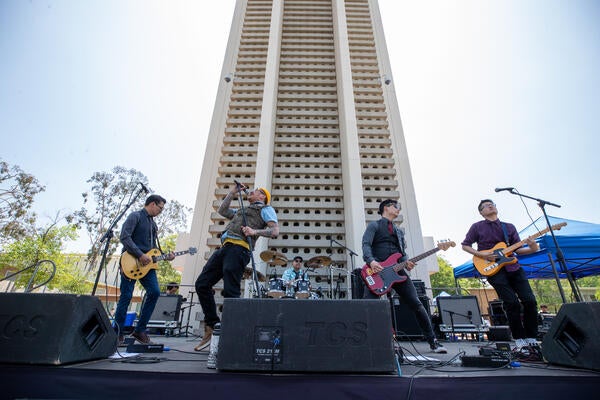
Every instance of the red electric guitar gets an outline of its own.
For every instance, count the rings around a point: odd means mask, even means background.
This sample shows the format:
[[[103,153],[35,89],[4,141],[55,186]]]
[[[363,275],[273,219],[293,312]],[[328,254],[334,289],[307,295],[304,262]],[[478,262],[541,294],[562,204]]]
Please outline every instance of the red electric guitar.
[[[438,243],[437,247],[424,253],[403,262],[397,262],[401,257],[401,253],[395,253],[379,264],[385,269],[376,274],[367,263],[362,267],[361,274],[366,285],[373,294],[380,296],[387,293],[392,289],[392,285],[396,283],[403,283],[408,277],[398,275],[397,272],[405,268],[409,261],[416,262],[425,258],[435,253],[440,250],[445,250],[456,245],[451,240]]]

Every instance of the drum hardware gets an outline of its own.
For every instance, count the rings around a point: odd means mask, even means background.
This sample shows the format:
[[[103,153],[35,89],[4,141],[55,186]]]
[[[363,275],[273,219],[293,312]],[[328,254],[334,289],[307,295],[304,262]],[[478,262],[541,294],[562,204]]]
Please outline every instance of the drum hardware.
[[[286,256],[281,253],[274,251],[268,250],[264,251],[260,253],[260,258],[265,262],[270,265],[286,265],[288,262]]]
[[[252,277],[253,271],[251,267],[245,267],[242,279],[252,279]],[[262,282],[266,282],[266,278],[264,274],[257,270],[257,276],[259,281]]]

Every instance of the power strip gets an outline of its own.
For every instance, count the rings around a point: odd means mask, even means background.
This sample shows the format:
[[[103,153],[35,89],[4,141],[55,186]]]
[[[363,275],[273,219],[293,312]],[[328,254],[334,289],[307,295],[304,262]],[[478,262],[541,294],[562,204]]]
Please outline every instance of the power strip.
[[[510,363],[510,359],[505,357],[495,355],[493,356],[465,356],[461,357],[463,367],[489,368],[496,368],[505,366]]]

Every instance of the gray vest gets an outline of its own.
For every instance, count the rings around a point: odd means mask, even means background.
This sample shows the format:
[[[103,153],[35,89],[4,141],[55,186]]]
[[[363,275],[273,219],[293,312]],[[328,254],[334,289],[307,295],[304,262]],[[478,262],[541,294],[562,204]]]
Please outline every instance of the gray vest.
[[[252,204],[244,208],[246,216],[247,225],[253,229],[261,229],[267,226],[261,215],[261,209],[267,205],[260,203],[255,203],[257,204]],[[244,224],[244,219],[241,210],[238,210],[232,220],[230,221],[225,230],[230,233],[236,236],[242,238],[246,238],[241,229]]]

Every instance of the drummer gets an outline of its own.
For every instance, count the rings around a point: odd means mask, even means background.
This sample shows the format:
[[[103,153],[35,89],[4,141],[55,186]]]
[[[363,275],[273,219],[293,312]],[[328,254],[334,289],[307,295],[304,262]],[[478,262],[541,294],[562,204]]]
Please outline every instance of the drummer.
[[[287,269],[283,273],[282,278],[285,288],[286,292],[286,296],[289,296],[293,297],[295,293],[295,289],[294,287],[297,281],[302,280],[308,281],[307,273],[300,270],[302,266],[303,258],[300,256],[295,256],[292,262],[292,267]]]

